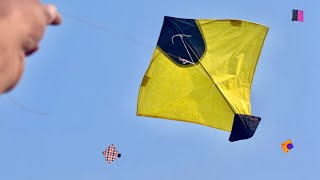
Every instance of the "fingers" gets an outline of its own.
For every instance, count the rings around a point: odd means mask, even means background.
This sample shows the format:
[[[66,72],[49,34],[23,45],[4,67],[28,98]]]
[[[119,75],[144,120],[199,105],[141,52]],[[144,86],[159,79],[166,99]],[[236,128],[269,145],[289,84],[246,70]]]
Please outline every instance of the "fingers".
[[[52,25],[57,25],[61,24],[62,20],[61,16],[58,12],[55,6],[51,4],[49,4],[44,6],[45,12],[46,15],[47,13],[47,24]]]
[[[29,56],[31,55],[39,49],[39,42],[44,34],[44,30],[46,25],[57,25],[61,24],[61,17],[57,10],[55,6],[50,4],[46,5],[40,4],[40,2],[39,1],[38,8],[39,6],[41,11],[36,11],[42,14],[42,21],[37,21],[39,22],[43,22],[36,25],[38,23],[34,23],[34,26],[31,27],[32,31],[25,40],[23,44],[23,48],[25,53],[25,56]],[[37,16],[41,18],[41,15]]]

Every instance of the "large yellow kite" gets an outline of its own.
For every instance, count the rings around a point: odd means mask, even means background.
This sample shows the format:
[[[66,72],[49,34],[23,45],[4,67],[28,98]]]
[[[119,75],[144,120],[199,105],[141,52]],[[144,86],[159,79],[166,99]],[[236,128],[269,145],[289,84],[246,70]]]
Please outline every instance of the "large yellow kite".
[[[228,19],[222,20],[184,19],[169,17],[165,17],[159,39],[148,69],[143,78],[140,89],[138,100],[137,115],[175,120],[195,123],[204,125],[231,132],[229,140],[235,141],[252,137],[260,121],[259,117],[251,116],[250,95],[251,86],[255,70],[262,48],[264,41],[268,31],[268,27],[258,24],[241,20],[232,20]]]

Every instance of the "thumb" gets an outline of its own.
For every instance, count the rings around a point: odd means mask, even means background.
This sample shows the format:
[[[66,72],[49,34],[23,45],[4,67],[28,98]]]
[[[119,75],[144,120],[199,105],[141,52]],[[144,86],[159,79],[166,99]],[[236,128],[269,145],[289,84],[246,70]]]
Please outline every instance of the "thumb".
[[[45,14],[46,13],[48,18],[47,19],[47,24],[52,25],[57,25],[61,24],[62,20],[62,19],[55,6],[51,4],[49,4],[44,6],[45,10]]]

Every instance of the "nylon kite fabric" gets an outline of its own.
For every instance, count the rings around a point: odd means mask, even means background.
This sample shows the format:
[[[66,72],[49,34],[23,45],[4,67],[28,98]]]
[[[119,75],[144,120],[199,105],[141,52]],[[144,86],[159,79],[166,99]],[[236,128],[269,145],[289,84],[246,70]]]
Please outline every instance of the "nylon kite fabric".
[[[113,161],[119,157],[120,159],[121,155],[116,149],[113,144],[111,145],[104,151],[103,150],[103,154],[106,160],[109,164]]]
[[[186,19],[169,17],[165,17],[160,36],[148,69],[142,81],[139,93],[137,109],[137,115],[175,120],[200,124],[227,131],[232,131],[233,137],[228,140],[235,141],[252,137],[260,121],[259,117],[251,118],[250,91],[254,73],[266,35],[269,27],[246,21],[240,20],[218,20]],[[234,123],[234,121],[239,121],[239,123]]]

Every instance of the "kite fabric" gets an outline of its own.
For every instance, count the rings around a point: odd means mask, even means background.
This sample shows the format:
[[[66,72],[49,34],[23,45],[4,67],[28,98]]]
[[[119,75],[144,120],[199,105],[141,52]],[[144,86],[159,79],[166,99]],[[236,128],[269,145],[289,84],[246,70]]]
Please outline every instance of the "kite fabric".
[[[303,10],[292,10],[292,21],[296,21],[303,22],[304,20],[304,15]]]
[[[281,146],[285,154],[286,153],[288,152],[294,147],[291,140],[290,139],[281,144]]]
[[[121,157],[121,155],[116,149],[113,144],[109,146],[106,150],[102,152],[106,160],[109,164],[116,159]]]
[[[261,119],[260,117],[251,116],[250,93],[253,77],[266,35],[268,31],[268,27],[254,23],[242,20],[232,20],[228,19],[222,20],[190,19],[185,19],[170,17],[165,17],[159,39],[149,66],[143,78],[140,88],[137,107],[137,115],[151,117],[182,121],[200,124],[231,132],[229,141],[235,141],[245,139],[252,137]]]

